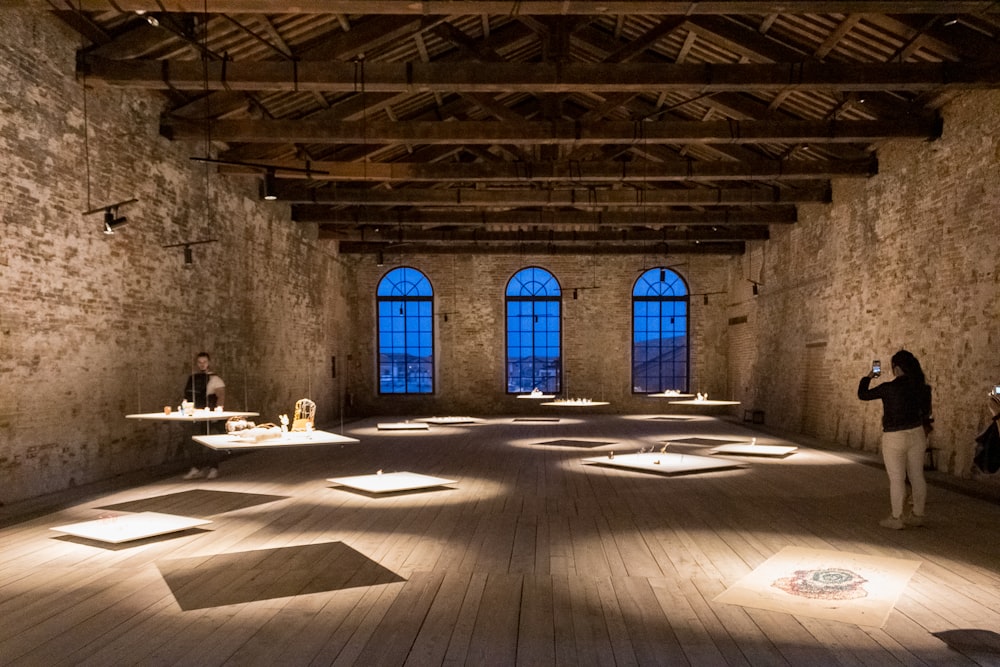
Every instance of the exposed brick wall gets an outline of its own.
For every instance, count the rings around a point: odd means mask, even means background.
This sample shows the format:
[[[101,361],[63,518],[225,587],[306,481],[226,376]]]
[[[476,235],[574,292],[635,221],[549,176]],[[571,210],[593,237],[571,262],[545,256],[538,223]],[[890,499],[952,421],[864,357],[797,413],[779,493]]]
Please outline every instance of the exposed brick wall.
[[[331,377],[330,357],[339,353],[344,306],[338,260],[289,219],[287,207],[259,201],[256,181],[225,178],[190,157],[206,155],[204,145],[172,143],[157,134],[162,98],[150,94],[94,88],[87,93],[89,140],[84,142],[83,87],[74,79],[74,58],[80,40],[47,13],[7,12],[0,54],[0,169],[6,176],[0,192],[0,378],[0,503],[30,497],[164,462],[187,433],[180,427],[125,420],[125,413],[156,410],[179,401],[195,352],[208,350],[227,385],[227,407],[260,411],[263,419],[274,421],[307,394],[318,402],[320,420],[339,418],[340,384]],[[82,216],[82,211],[135,197],[140,201],[120,209],[130,222],[112,237],[101,233],[103,215]],[[212,239],[216,242],[192,246],[194,263],[185,266],[183,250],[162,245]]]
[[[867,180],[836,180],[832,204],[800,206],[799,223],[790,228],[772,228],[772,239],[740,260],[732,282],[744,296],[735,298],[729,317],[747,317],[757,336],[753,355],[733,360],[749,378],[743,399],[767,411],[768,422],[795,430],[809,423],[819,436],[858,448],[876,450],[880,436],[881,403],[856,400],[857,382],[867,371],[872,358],[880,358],[886,371],[892,354],[903,346],[918,356],[934,389],[936,426],[931,442],[942,450],[938,465],[957,475],[968,474],[976,434],[983,423],[987,390],[1000,378],[1000,222],[1000,91],[967,93],[944,107],[944,136],[935,142],[893,141],[878,148],[879,174]],[[809,402],[802,373],[818,373],[828,385],[827,399],[819,415],[802,415]],[[807,370],[808,354],[823,344],[822,368]],[[751,297],[748,270],[764,278],[759,297]]]
[[[474,256],[412,255],[385,253],[385,267],[377,267],[371,256],[345,258],[351,292],[358,295],[353,304],[352,355],[349,384],[354,411],[366,414],[401,415],[522,413],[537,408],[505,393],[505,289],[514,272],[529,266],[539,266],[553,273],[563,289],[563,347],[565,395],[612,402],[609,412],[660,412],[668,409],[665,403],[631,392],[631,291],[642,270],[667,263],[685,278],[692,294],[723,290],[730,258],[694,256],[648,256],[622,257],[565,255],[543,256]],[[378,282],[392,267],[410,265],[426,274],[435,290],[437,375],[436,395],[425,397],[378,397],[375,343],[375,290]],[[691,342],[692,388],[720,397],[729,393],[726,374],[725,295],[711,296],[707,307],[700,296],[691,300]],[[572,287],[598,287],[579,290],[578,299],[572,299]]]

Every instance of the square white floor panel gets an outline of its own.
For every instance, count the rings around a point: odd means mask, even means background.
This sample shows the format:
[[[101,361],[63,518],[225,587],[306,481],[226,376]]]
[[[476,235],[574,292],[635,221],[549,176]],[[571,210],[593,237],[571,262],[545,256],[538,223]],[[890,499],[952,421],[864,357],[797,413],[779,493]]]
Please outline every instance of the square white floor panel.
[[[452,480],[411,472],[399,471],[401,472],[382,473],[327,479],[329,481],[342,486],[371,493],[388,493],[424,489],[453,484],[457,483]]]
[[[587,458],[581,460],[586,464],[621,468],[665,475],[677,475],[744,467],[742,463],[721,460],[703,456],[665,452],[646,452],[644,453],[618,454]]]
[[[716,447],[711,450],[713,454],[722,454],[748,456],[752,456],[775,457],[779,458],[787,456],[798,450],[798,447],[794,446],[770,445],[764,445],[748,443],[731,443]]]
[[[210,523],[210,520],[155,512],[142,512],[108,516],[94,520],[51,528],[51,530],[78,537],[115,544],[178,532]]]
[[[405,422],[385,422],[377,424],[377,430],[392,430],[396,431],[403,430],[429,430],[429,425],[426,423],[421,421],[415,422],[403,421]]]
[[[485,420],[466,416],[448,416],[444,417],[432,417],[418,420],[416,421],[434,425],[454,425],[477,424],[485,423]]]

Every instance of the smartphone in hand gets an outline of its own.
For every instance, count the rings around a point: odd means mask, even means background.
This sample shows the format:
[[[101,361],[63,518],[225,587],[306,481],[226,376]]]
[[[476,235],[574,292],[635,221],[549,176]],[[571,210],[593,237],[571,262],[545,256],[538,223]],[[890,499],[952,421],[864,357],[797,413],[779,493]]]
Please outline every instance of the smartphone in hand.
[[[875,359],[872,363],[872,373],[875,378],[880,377],[881,373],[881,367],[880,360]]]

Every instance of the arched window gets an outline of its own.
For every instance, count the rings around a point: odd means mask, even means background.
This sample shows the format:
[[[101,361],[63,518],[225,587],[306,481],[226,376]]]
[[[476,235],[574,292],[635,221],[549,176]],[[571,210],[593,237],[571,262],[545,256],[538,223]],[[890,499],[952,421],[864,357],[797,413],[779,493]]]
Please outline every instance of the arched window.
[[[432,393],[434,389],[433,308],[433,289],[428,279],[418,270],[406,266],[389,271],[380,281],[377,288],[379,394],[417,394]]]
[[[559,393],[561,384],[561,292],[559,284],[552,274],[538,267],[529,267],[518,272],[509,281],[506,292],[507,348],[506,357],[507,379],[507,391],[511,393],[529,392],[536,388],[546,393]]]
[[[689,355],[688,351],[689,323],[689,297],[688,290],[682,278],[672,270],[664,268],[654,268],[643,273],[635,283],[632,297],[633,309],[632,379],[633,393],[653,393],[668,390],[688,391],[689,379]]]

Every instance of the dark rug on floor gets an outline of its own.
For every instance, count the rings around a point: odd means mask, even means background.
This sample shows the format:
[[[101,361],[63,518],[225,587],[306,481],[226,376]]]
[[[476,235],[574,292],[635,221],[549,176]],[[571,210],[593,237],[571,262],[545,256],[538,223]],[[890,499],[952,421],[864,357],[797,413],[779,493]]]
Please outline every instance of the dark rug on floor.
[[[538,442],[532,444],[541,445],[546,445],[583,448],[590,448],[613,444],[617,443],[614,441],[594,441],[584,440],[561,439],[555,440]]]
[[[286,597],[406,581],[401,577],[341,542],[324,543],[158,561],[157,566],[182,610],[200,609]]]

